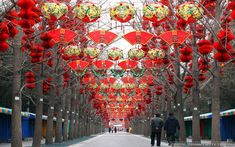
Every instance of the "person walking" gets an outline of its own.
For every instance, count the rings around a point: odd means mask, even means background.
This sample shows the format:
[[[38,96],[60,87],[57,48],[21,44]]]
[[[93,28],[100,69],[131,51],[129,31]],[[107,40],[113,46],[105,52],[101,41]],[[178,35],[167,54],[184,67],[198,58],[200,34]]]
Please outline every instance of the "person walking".
[[[154,146],[155,142],[155,136],[157,139],[157,146],[160,146],[161,144],[161,134],[163,125],[163,121],[160,117],[160,114],[156,113],[158,114],[155,114],[153,118],[151,120],[151,146]]]
[[[109,127],[109,134],[111,131],[111,127]]]
[[[115,126],[114,130],[116,134],[117,132],[117,128]]]
[[[178,128],[179,131],[180,127],[178,120],[175,118],[173,113],[169,113],[169,116],[165,122],[164,126],[164,130],[166,131],[167,138],[169,145],[175,146],[174,145],[176,132]]]

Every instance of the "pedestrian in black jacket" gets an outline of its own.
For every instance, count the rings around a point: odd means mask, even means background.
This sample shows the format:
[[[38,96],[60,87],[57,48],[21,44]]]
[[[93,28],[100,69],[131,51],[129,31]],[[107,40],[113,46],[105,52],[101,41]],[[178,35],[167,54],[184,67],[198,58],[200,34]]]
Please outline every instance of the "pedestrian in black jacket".
[[[154,146],[155,142],[155,135],[157,139],[157,146],[160,146],[161,142],[161,134],[163,125],[163,121],[160,117],[160,114],[155,114],[155,115],[151,120],[151,145]]]
[[[169,145],[174,145],[175,139],[176,130],[178,129],[179,130],[180,128],[178,120],[174,117],[173,113],[169,113],[169,116],[166,121],[164,127],[165,132],[166,130],[167,138]]]

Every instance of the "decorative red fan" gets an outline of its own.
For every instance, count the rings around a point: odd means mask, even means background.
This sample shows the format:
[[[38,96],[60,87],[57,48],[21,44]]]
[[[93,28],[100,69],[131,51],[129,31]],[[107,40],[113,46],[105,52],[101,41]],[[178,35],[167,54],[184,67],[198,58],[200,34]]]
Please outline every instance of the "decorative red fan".
[[[73,61],[69,63],[68,62],[68,66],[69,66],[74,70],[83,70],[89,66],[89,62],[81,60],[75,60],[77,61]]]
[[[48,32],[49,34],[53,36],[53,39],[56,43],[61,42],[68,43],[70,42],[77,37],[77,33],[74,32],[68,29],[64,29],[62,28],[60,29],[55,29]]]
[[[144,31],[132,31],[134,32],[130,32],[124,35],[123,38],[128,41],[131,45],[140,44],[145,45],[152,39],[154,35]]]
[[[132,60],[128,59],[123,61],[119,63],[118,62],[118,66],[125,70],[130,69],[135,69],[137,67],[138,63],[139,62]]]
[[[109,69],[114,63],[112,61],[108,60],[96,60],[98,61],[94,61],[93,64],[95,67],[95,68],[100,69]]]
[[[97,44],[102,43],[106,44],[107,45],[111,44],[118,36],[114,33],[110,31],[104,30],[95,30],[97,31],[90,32],[86,35]]]
[[[167,45],[178,44],[182,44],[187,38],[191,36],[191,34],[187,32],[179,30],[171,30],[173,31],[169,31],[165,32],[159,36],[159,37],[167,43],[169,44]]]

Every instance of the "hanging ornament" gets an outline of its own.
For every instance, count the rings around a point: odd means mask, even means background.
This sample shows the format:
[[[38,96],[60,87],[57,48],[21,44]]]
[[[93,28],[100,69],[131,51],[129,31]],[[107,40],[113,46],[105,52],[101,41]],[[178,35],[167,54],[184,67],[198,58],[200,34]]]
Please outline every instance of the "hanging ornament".
[[[160,49],[150,49],[148,52],[148,57],[153,60],[163,59],[165,56],[166,55],[164,50]]]
[[[57,2],[45,2],[42,6],[41,10],[44,16],[44,17],[49,19],[54,16],[55,17],[58,19],[62,16],[68,13],[68,8],[66,4]]]
[[[90,59],[92,59],[97,58],[100,53],[100,50],[98,48],[94,47],[88,47],[84,49],[84,56]]]
[[[190,2],[186,2],[186,3],[179,5],[177,9],[177,13],[176,11],[178,17],[190,23],[193,22],[197,21],[198,20],[203,16],[204,12],[203,8],[201,8],[198,4]]]
[[[108,57],[110,60],[114,60],[115,61],[120,59],[123,58],[123,50],[120,49],[116,47],[109,49],[108,52]]]
[[[93,3],[89,2],[83,2],[85,3],[81,3],[77,5],[74,9],[75,16],[84,22],[88,23],[90,22],[94,22],[98,19],[100,18],[101,13],[101,9]]]
[[[133,48],[129,50],[128,55],[130,59],[134,60],[138,60],[142,59],[145,55],[145,52],[141,49],[139,49]]]
[[[146,4],[143,9],[143,17],[148,20],[153,22],[157,22],[162,21],[169,15],[169,8],[161,3],[155,2],[157,3],[154,3]]]
[[[110,9],[110,16],[112,20],[118,21],[122,23],[128,22],[130,20],[134,18],[135,11],[133,6],[125,2],[121,2],[117,4],[116,3],[116,7],[115,5],[114,7]]]
[[[62,58],[65,59],[73,59],[73,60],[78,58],[81,53],[81,48],[78,46],[74,45],[70,45],[68,46],[65,48],[64,48],[62,52],[63,52],[62,55],[63,53]]]

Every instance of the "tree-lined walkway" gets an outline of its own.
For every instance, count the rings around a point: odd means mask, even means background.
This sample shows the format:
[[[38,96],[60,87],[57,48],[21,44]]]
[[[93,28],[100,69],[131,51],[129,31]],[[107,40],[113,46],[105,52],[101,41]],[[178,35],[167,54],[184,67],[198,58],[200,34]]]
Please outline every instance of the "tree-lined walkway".
[[[98,136],[83,142],[78,143],[78,144],[71,145],[70,147],[146,147],[150,146],[150,139],[143,137],[139,135],[135,135],[122,132],[118,132],[120,133],[108,133],[101,135]],[[163,147],[167,147],[169,146],[165,143],[162,143],[161,146]]]

